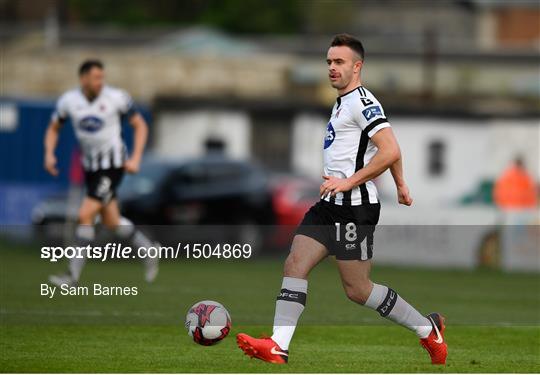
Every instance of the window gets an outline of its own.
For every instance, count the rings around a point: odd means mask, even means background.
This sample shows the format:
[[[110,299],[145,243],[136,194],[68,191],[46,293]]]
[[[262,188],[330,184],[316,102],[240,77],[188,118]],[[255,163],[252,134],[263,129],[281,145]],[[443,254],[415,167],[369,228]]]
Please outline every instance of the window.
[[[441,176],[444,174],[446,166],[445,164],[445,160],[446,146],[444,142],[440,140],[434,140],[429,143],[428,148],[428,175],[435,177]]]

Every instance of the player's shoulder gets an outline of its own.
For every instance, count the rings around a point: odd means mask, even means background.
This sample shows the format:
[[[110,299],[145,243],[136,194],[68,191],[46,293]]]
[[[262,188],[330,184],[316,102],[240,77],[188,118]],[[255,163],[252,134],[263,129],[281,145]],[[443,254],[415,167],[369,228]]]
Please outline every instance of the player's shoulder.
[[[81,96],[81,94],[79,88],[73,88],[69,90],[68,90],[61,94],[57,101],[57,108],[66,111],[73,107],[80,100]]]
[[[127,91],[121,88],[120,88],[113,86],[105,85],[102,90],[103,90],[103,94],[107,96],[116,98],[123,97],[127,95],[129,95]]]
[[[382,107],[381,104],[372,92],[363,86],[358,86],[355,90],[350,92],[346,94],[349,100],[348,102],[352,108],[353,112],[358,113],[362,112],[365,108],[370,107],[374,105],[377,106]]]
[[[103,89],[103,93],[106,98],[113,101],[119,105],[125,105],[125,103],[129,103],[132,101],[131,97],[127,91],[121,88],[106,85]]]
[[[383,107],[381,103],[371,91],[361,85],[358,89],[359,95],[359,104],[357,108],[365,117],[366,111],[374,111],[383,112]]]
[[[60,102],[66,102],[70,101],[75,100],[80,97],[80,89],[78,88],[73,88],[71,89],[70,89],[61,94],[58,100]]]
[[[362,105],[365,107],[369,106],[373,104],[381,105],[381,104],[372,91],[363,86],[359,86],[358,90]]]
[[[368,123],[370,124],[377,120],[378,121],[386,121],[385,111],[380,103],[372,92],[363,86],[359,86],[357,90],[353,112],[354,115],[357,120],[363,123]]]

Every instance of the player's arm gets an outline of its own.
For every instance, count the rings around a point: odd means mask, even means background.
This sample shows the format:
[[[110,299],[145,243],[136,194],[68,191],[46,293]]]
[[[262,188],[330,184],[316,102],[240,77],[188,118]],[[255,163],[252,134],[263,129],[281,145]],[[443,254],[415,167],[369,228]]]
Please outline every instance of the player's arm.
[[[126,162],[124,166],[127,172],[132,173],[136,173],[139,171],[140,165],[146,144],[148,136],[148,127],[146,122],[142,116],[139,112],[135,112],[130,116],[129,121],[130,125],[134,128],[134,146],[132,154],[130,158]]]
[[[60,131],[62,127],[62,121],[58,118],[53,118],[50,122],[46,130],[44,138],[44,148],[45,152],[44,159],[44,167],[47,172],[54,176],[58,176],[59,172],[56,166],[57,160],[55,155],[55,151],[58,141]]]
[[[377,177],[389,168],[401,158],[401,154],[399,146],[391,128],[387,127],[380,130],[371,137],[372,142],[377,146],[378,150],[369,163],[350,177],[353,187],[363,184]]]
[[[369,163],[351,176],[343,179],[331,176],[322,176],[326,181],[321,185],[320,190],[321,196],[325,196],[329,193],[334,196],[339,192],[349,191],[353,188],[377,177],[389,168],[401,158],[401,154],[399,146],[390,126],[376,132],[371,138],[378,150]]]
[[[409,206],[411,205],[413,201],[410,195],[408,187],[403,177],[402,158],[401,156],[399,159],[390,166],[390,170],[395,183],[397,189],[398,203]]]

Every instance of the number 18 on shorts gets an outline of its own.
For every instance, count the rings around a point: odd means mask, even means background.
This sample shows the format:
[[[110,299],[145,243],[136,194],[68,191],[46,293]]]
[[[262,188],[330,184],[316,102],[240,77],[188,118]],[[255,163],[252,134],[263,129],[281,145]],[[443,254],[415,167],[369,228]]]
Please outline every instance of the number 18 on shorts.
[[[373,254],[375,226],[378,222],[380,210],[380,204],[366,204],[354,206],[346,206],[338,205],[321,200],[309,209],[297,230],[297,234],[302,234],[314,239],[324,245],[328,250],[330,255],[334,255],[338,260],[367,260],[372,258]]]

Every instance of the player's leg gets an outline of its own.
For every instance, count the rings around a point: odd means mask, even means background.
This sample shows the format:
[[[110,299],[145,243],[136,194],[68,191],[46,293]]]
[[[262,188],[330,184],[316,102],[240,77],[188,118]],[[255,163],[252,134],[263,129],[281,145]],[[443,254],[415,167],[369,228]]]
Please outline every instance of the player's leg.
[[[425,317],[393,290],[386,286],[374,283],[370,280],[371,260],[336,260],[344,289],[349,299],[355,302],[377,311],[382,316],[415,332],[432,357],[432,363],[445,363],[446,355],[446,345],[443,341],[442,334],[444,330],[443,318],[438,314],[431,314]]]
[[[281,349],[288,350],[289,344],[293,335],[299,318],[304,309],[306,301],[308,281],[307,280],[308,275],[313,268],[329,254],[326,247],[317,241],[305,235],[298,234],[294,237],[290,253],[285,262],[284,269],[284,277],[282,283],[281,290],[277,298],[272,339],[278,344]]]
[[[421,338],[427,337],[431,330],[431,324],[427,318],[423,316],[393,290],[386,286],[374,283],[370,279],[371,260],[336,260],[344,289],[349,299],[355,302],[375,310],[382,316],[408,328],[416,333]]]
[[[117,236],[121,239],[130,242],[137,250],[138,254],[140,254],[144,257],[143,260],[145,267],[145,280],[149,282],[153,281],[157,275],[158,271],[158,265],[159,259],[147,257],[147,249],[152,246],[160,246],[154,243],[138,229],[135,226],[129,219],[121,216],[117,199],[114,198],[102,207],[101,212],[102,223],[110,230],[114,231]]]
[[[95,238],[95,226],[96,218],[106,203],[110,200],[113,195],[114,180],[110,177],[110,170],[98,170],[94,171],[85,171],[86,196],[81,205],[79,212],[79,224],[76,230],[76,240],[79,246],[86,246],[94,242]],[[83,258],[74,258],[70,260],[69,272],[75,284],[78,282],[83,268],[86,262],[87,253],[82,252]]]
[[[97,215],[100,211],[102,207],[101,201],[93,197],[87,196],[83,200],[79,209],[78,218],[78,222],[75,235],[77,246],[86,246],[95,240],[95,231],[94,222]],[[59,275],[51,275],[48,280],[54,285],[59,286],[63,284],[72,285],[78,282],[86,261],[86,252],[81,252],[79,257],[75,257],[70,259],[67,273]]]
[[[271,338],[257,339],[242,333],[237,335],[237,342],[239,346],[247,355],[261,359],[268,362],[282,364],[288,362],[288,348],[296,327],[298,320],[304,309],[307,295],[307,278],[311,270],[329,254],[326,247],[319,242],[305,235],[297,234],[293,240],[290,253],[285,262],[284,269],[284,275],[281,290],[277,298],[274,321],[273,334]]]
[[[95,220],[100,211],[103,206],[102,202],[92,197],[85,197],[81,205],[79,212],[79,224],[76,230],[76,240],[79,246],[86,246],[94,242],[95,238]],[[71,276],[75,282],[78,282],[86,261],[86,256],[79,258],[74,258],[70,260],[69,268]],[[83,251],[82,255],[86,255]]]

